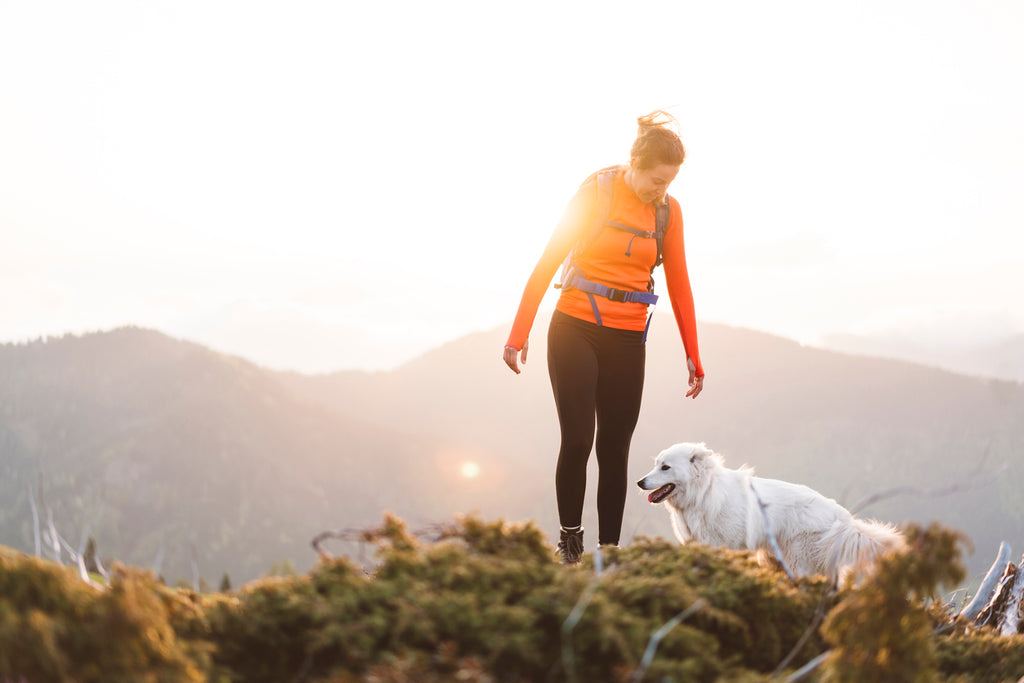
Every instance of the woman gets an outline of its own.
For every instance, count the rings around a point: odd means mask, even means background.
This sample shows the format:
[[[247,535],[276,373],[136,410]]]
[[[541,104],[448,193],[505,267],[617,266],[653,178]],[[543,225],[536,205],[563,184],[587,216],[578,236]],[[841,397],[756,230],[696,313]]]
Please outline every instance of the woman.
[[[564,563],[577,564],[583,552],[582,512],[584,501],[587,463],[597,430],[599,544],[618,545],[627,486],[627,454],[640,409],[644,376],[648,305],[654,301],[651,271],[663,259],[668,291],[687,357],[689,387],[686,396],[695,398],[702,392],[704,373],[699,357],[693,299],[686,267],[680,206],[666,192],[684,160],[685,150],[677,134],[666,126],[675,119],[660,110],[638,119],[639,129],[628,166],[614,167],[594,173],[578,190],[530,276],[504,350],[504,361],[517,375],[527,359],[529,333],[545,291],[559,265],[572,253],[563,276],[562,291],[548,330],[548,367],[562,435],[556,471],[556,496],[561,529],[558,550]],[[657,237],[659,205],[668,222],[663,239]]]

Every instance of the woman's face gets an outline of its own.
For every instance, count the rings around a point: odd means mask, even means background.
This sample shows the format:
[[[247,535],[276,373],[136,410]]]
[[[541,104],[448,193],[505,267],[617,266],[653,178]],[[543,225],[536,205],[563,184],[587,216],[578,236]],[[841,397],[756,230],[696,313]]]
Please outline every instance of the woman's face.
[[[630,163],[629,176],[626,181],[639,199],[646,204],[654,204],[662,202],[668,187],[679,172],[680,166],[668,164],[662,164],[646,169],[638,168],[638,160],[634,157]]]

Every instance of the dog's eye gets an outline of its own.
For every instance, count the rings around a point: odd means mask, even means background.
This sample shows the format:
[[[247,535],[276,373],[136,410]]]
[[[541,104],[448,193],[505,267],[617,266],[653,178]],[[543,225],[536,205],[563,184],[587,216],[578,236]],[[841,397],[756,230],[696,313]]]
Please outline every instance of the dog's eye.
[[[666,465],[662,465],[660,469],[663,471],[671,469],[670,468],[670,466]]]

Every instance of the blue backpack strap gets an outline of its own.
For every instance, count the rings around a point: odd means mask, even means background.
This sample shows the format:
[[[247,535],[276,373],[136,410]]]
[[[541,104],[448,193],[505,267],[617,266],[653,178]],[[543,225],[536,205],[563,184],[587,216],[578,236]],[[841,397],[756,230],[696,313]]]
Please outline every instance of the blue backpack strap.
[[[664,202],[656,207],[656,223],[655,236],[657,240],[657,254],[654,267],[661,265],[663,261],[663,243],[665,235],[667,231],[671,212],[671,202],[670,198],[667,194]]]
[[[635,303],[643,303],[649,305],[657,304],[658,296],[650,292],[618,289],[592,281],[573,272],[568,283],[562,283],[566,287],[571,286],[589,294],[600,296],[616,302]]]
[[[654,232],[640,229],[610,220],[614,180],[621,167],[614,166],[599,170],[593,176],[597,191],[594,222],[571,250],[563,267],[562,281],[554,286],[565,290],[576,288],[586,293],[591,305],[596,324],[601,327],[602,321],[595,297],[600,296],[618,302],[642,303],[648,305],[655,305],[659,297],[653,293],[653,277],[649,285],[649,291],[620,290],[587,279],[577,265],[577,258],[596,241],[606,226],[634,235],[627,247],[626,255],[630,256],[633,239],[637,237],[657,240],[657,257],[652,270],[662,263],[663,238],[668,224],[670,207],[668,199],[656,208],[656,224]],[[644,328],[645,342],[653,311]]]
[[[561,282],[555,285],[556,289],[571,290],[574,277],[578,277],[580,272],[577,263],[578,257],[595,242],[602,232],[611,209],[614,177],[618,167],[612,166],[600,170],[591,175],[583,184],[584,185],[592,179],[596,185],[597,195],[595,205],[595,219],[576,243],[566,258],[562,268]],[[600,323],[600,317],[597,311],[596,303],[591,298],[596,320]]]
[[[586,241],[577,253],[581,253],[594,242],[603,230],[608,221],[612,205],[614,180],[618,167],[608,167],[596,173],[597,199],[595,210],[596,218]]]

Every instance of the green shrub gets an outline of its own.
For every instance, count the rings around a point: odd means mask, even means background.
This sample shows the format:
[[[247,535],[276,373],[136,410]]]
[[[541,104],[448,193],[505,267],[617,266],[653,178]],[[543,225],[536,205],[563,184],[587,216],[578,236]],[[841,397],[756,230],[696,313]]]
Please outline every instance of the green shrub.
[[[862,585],[854,587],[830,614],[823,625],[822,632],[835,647],[825,668],[824,681],[850,683],[861,681],[907,683],[939,680],[934,625],[925,607],[925,600],[936,597],[940,586],[957,584],[965,575],[958,547],[963,537],[934,525],[926,529],[911,527],[906,531],[907,551],[886,555]]]
[[[940,587],[962,580],[957,534],[937,528],[908,530],[910,552],[889,556],[861,583],[835,593],[823,578],[792,581],[775,570],[759,566],[750,553],[646,539],[604,553],[605,571],[597,575],[592,554],[578,567],[561,567],[537,527],[467,518],[433,529],[429,541],[416,537],[397,518],[361,534],[376,550],[372,571],[345,559],[322,560],[307,576],[268,576],[227,594],[166,588],[147,572],[117,567],[110,585],[99,589],[86,585],[70,569],[32,558],[0,553],[0,681],[149,682],[209,681],[213,683],[304,681],[309,683],[475,681],[481,683],[578,680],[626,681],[637,671],[653,634],[686,610],[688,617],[663,634],[642,680],[744,683],[769,680],[780,661],[801,644],[787,668],[791,671],[832,647],[820,677],[835,681],[1004,681],[1024,673],[1024,636],[1000,638],[989,629],[960,633],[935,628],[950,617],[932,598]],[[821,635],[812,625],[826,613]]]
[[[202,649],[189,647],[180,642],[170,623],[168,605],[162,597],[162,589],[151,574],[123,567],[115,567],[109,588],[99,590],[82,582],[75,572],[55,564],[28,557],[0,558],[0,680],[15,680],[87,683],[92,682],[172,683],[206,680],[195,662]]]

